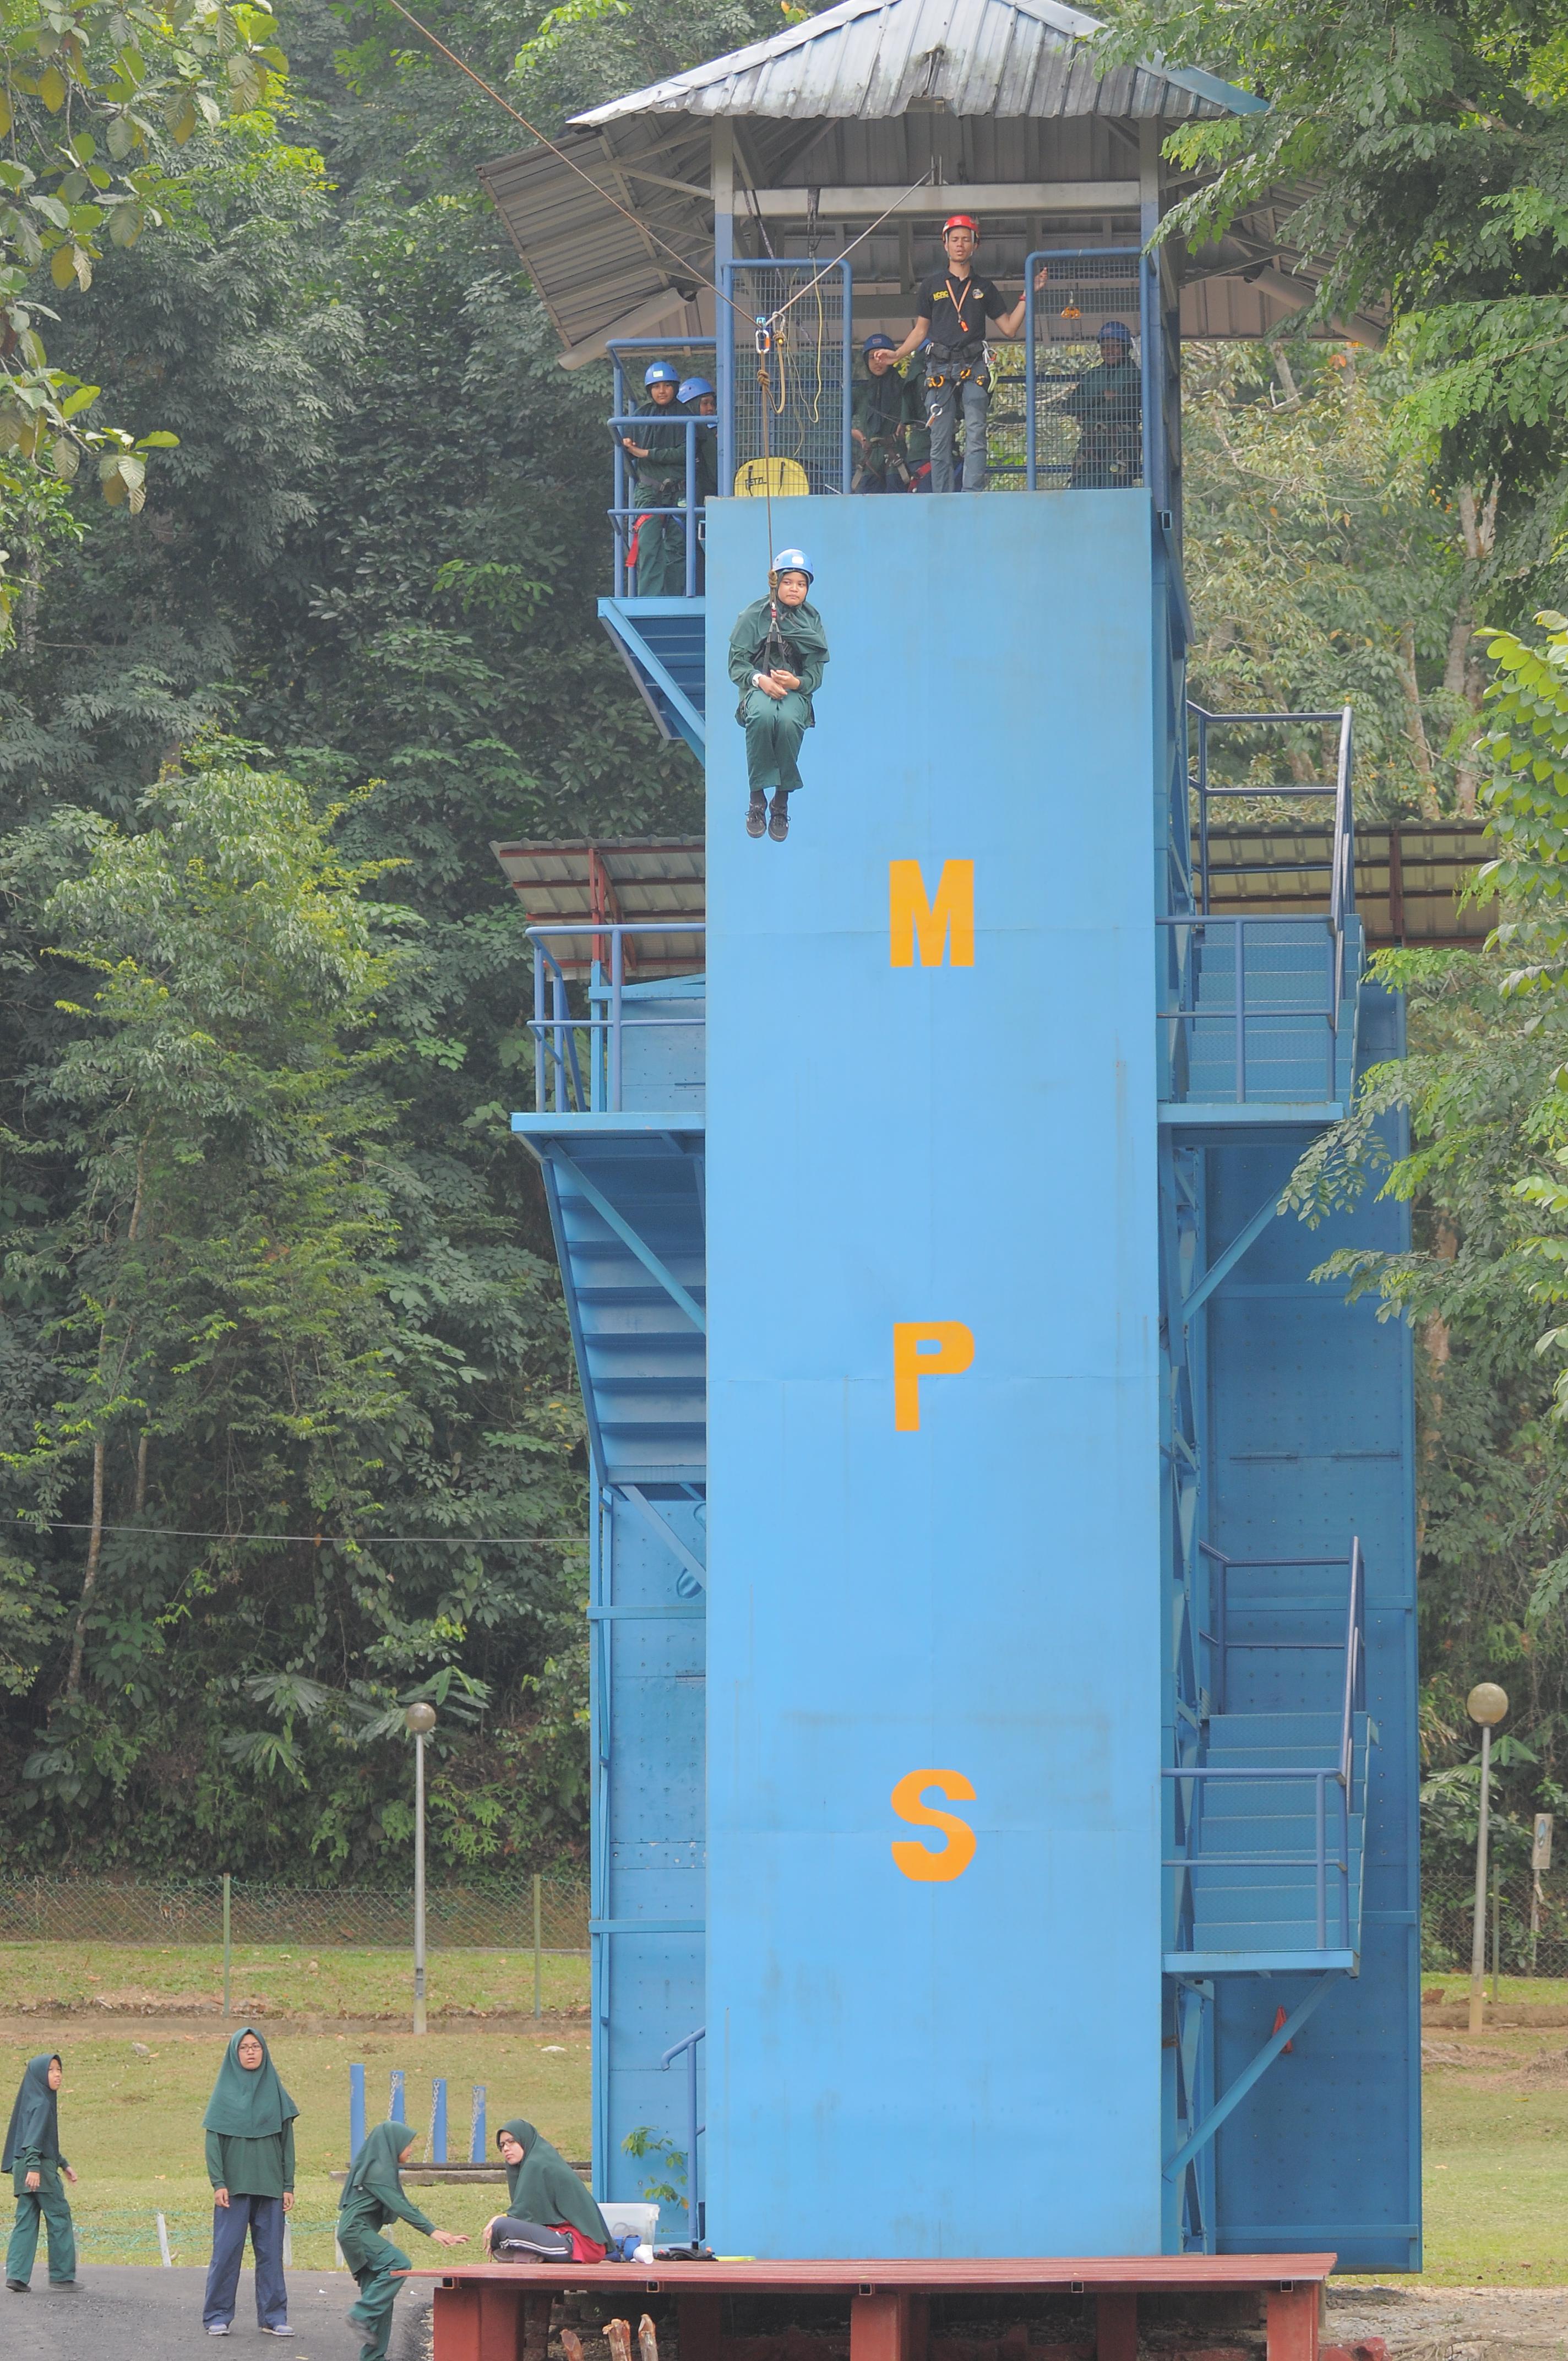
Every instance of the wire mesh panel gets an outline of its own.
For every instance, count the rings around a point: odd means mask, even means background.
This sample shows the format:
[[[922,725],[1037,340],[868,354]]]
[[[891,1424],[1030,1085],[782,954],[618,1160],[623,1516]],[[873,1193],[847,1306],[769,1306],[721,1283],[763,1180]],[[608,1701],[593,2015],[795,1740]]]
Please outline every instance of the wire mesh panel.
[[[849,265],[772,259],[732,263],[726,273],[733,303],[733,486],[720,490],[762,491],[761,463],[773,462],[771,488],[774,494],[847,491],[850,483],[850,276]],[[766,387],[759,381],[762,360],[757,351],[753,316],[771,322]]]
[[[1025,363],[1028,410],[1025,482],[1035,489],[1101,489],[1135,488],[1146,481],[1143,404],[1144,268],[1136,249],[1109,250],[1036,254],[1028,261]],[[1044,285],[1033,283],[1043,269]]]
[[[135,1945],[214,1944],[223,1939],[222,1879],[146,1881],[85,1876],[0,1879],[0,1942],[93,1941]],[[343,1886],[315,1889],[236,1879],[231,1889],[231,1939],[241,1945],[297,1944],[352,1948],[400,1948],[411,1938],[413,1896],[407,1889]],[[526,1951],[532,1942],[533,1891],[530,1874],[501,1874],[461,1884],[433,1867],[427,1896],[428,1940],[432,1948],[497,1948]],[[573,1867],[540,1875],[540,1932],[543,1949],[582,1951],[587,1949],[588,1885],[581,1872]]]

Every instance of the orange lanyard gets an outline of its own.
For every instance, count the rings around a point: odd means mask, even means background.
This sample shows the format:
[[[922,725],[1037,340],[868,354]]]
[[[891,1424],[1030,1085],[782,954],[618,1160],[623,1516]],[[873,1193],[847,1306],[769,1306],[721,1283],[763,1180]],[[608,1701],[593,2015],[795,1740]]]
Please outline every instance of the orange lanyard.
[[[965,310],[969,295],[973,286],[972,278],[960,282],[964,291],[961,297],[955,297],[950,274],[946,274],[945,279],[946,290],[952,303],[962,333],[967,335],[969,331]]]

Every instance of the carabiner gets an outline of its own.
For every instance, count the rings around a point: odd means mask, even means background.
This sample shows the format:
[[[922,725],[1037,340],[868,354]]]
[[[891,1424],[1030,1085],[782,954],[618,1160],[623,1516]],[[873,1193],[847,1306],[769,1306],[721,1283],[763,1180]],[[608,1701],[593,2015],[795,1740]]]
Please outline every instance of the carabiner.
[[[769,320],[762,315],[755,315],[755,348],[759,357],[764,357],[771,351],[773,345],[773,336]]]

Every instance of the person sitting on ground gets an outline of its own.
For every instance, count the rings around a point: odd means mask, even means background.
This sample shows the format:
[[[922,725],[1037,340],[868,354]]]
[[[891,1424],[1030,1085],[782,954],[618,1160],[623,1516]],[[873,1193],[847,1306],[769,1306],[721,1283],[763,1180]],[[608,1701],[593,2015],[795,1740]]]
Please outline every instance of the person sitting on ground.
[[[525,2119],[510,2119],[498,2130],[497,2144],[508,2170],[509,2210],[488,2224],[483,2239],[492,2254],[510,2252],[525,2258],[596,2263],[602,2260],[612,2244],[611,2234],[590,2191],[559,2151]]]
[[[750,797],[746,824],[748,835],[783,841],[788,834],[788,796],[802,785],[796,761],[806,728],[814,726],[813,698],[829,656],[820,616],[806,598],[814,576],[807,558],[800,549],[786,549],[774,555],[768,595],[751,603],[737,619],[729,645],[729,672],[740,693],[736,719],[745,730]],[[770,811],[766,789],[774,789]]]
[[[467,2244],[466,2235],[438,2229],[402,2192],[399,2167],[411,2157],[417,2141],[407,2125],[388,2121],[373,2126],[354,2159],[340,2201],[336,2237],[345,2260],[357,2283],[360,2294],[346,2317],[362,2336],[361,2361],[386,2361],[398,2283],[394,2274],[411,2269],[410,2258],[379,2234],[388,2221],[401,2220],[446,2248]]]
[[[911,478],[904,450],[909,425],[925,418],[925,403],[917,383],[902,378],[893,365],[895,347],[892,337],[876,333],[866,338],[861,349],[861,368],[854,379],[851,432],[854,448],[851,490],[857,493],[879,493],[910,489]]]
[[[260,2032],[246,2025],[230,2038],[203,2120],[206,2165],[214,2197],[212,2254],[203,2304],[203,2324],[209,2335],[229,2334],[234,2318],[238,2280],[248,2231],[254,2255],[257,2320],[262,2334],[291,2336],[282,2257],[285,2214],[293,2208],[296,2105],[281,2084]]]
[[[57,2095],[62,2081],[62,2059],[56,2053],[37,2056],[27,2063],[12,2112],[0,2160],[0,2170],[11,2171],[17,2205],[6,2257],[5,2284],[14,2294],[29,2292],[41,2218],[47,2228],[49,2280],[56,2291],[76,2289],[76,2255],[71,2211],[60,2185],[61,2176],[73,2186],[77,2177],[60,2150]]]
[[[636,502],[649,511],[664,511],[685,507],[686,430],[674,423],[643,426],[621,434],[621,443],[631,462]],[[685,585],[685,540],[682,519],[672,513],[643,513],[639,519],[635,537],[636,596],[641,597],[684,596]],[[677,403],[680,373],[668,362],[652,363],[645,374],[647,399],[637,406],[638,419],[678,420],[684,415]]]
[[[947,267],[924,278],[916,293],[917,318],[893,358],[896,365],[923,346],[927,423],[931,432],[931,489],[938,493],[954,490],[956,431],[960,402],[964,422],[963,491],[985,489],[990,376],[985,357],[988,320],[999,339],[1015,338],[1024,320],[1027,302],[1022,294],[1011,311],[994,282],[973,275],[970,263],[981,236],[972,215],[951,214],[942,227]],[[1036,290],[1045,284],[1048,270],[1044,265],[1036,274]]]
[[[1142,480],[1141,380],[1139,367],[1131,357],[1131,334],[1122,322],[1112,320],[1102,324],[1098,336],[1100,361],[1081,377],[1056,408],[1079,423],[1080,434],[1068,489],[1135,487]]]

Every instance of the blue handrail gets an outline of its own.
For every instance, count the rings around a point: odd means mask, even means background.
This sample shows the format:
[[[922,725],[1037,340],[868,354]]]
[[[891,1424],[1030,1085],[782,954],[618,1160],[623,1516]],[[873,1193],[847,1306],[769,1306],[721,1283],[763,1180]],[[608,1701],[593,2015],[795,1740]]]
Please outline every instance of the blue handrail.
[[[676,2058],[685,2054],[687,2063],[687,2192],[685,2204],[689,2246],[694,2254],[698,2250],[705,2232],[705,2207],[700,2195],[698,2177],[698,2141],[707,2127],[698,2122],[696,2047],[705,2037],[706,2028],[701,2026],[665,2051],[660,2059],[663,2070],[667,2070]]]
[[[1223,1712],[1227,1653],[1239,1648],[1278,1650],[1343,1649],[1337,1760],[1332,1764],[1288,1766],[1185,1763],[1165,1769],[1164,1778],[1193,1784],[1190,1796],[1178,1786],[1176,1838],[1185,1850],[1163,1864],[1188,1876],[1203,1866],[1314,1869],[1318,1949],[1328,1948],[1327,1883],[1331,1868],[1338,1872],[1339,1931],[1342,1948],[1351,1948],[1350,1823],[1355,1810],[1354,1740],[1356,1718],[1365,1708],[1365,1588],[1364,1558],[1359,1538],[1353,1538],[1347,1558],[1234,1559],[1205,1543],[1199,1546],[1219,1571],[1215,1592],[1217,1631],[1201,1630],[1200,1638],[1218,1652],[1217,1710]],[[1239,1641],[1228,1637],[1227,1576],[1232,1570],[1336,1567],[1343,1565],[1349,1573],[1346,1616],[1343,1641],[1317,1642],[1294,1639]],[[1310,1780],[1314,1790],[1314,1850],[1311,1853],[1234,1852],[1206,1854],[1201,1851],[1201,1798],[1208,1782],[1245,1780],[1257,1785]],[[1331,1784],[1338,1789],[1338,1853],[1329,1855],[1327,1794]],[[1191,1921],[1179,1903],[1177,1936]],[[1264,1601],[1257,1607],[1283,1612],[1283,1605]]]
[[[613,412],[607,423],[614,436],[614,467],[612,501],[609,511],[613,536],[612,598],[635,595],[635,585],[628,561],[631,521],[641,515],[682,517],[685,522],[685,597],[696,597],[703,504],[697,500],[696,483],[696,436],[697,431],[718,432],[718,417],[707,419],[676,409],[660,416],[660,425],[679,424],[685,430],[685,497],[677,508],[654,508],[634,502],[633,482],[620,438],[629,429],[648,424],[647,417],[631,410],[623,355],[651,353],[663,357],[716,353],[716,341],[713,337],[679,336],[667,338],[613,339],[607,346],[613,368]]]
[[[529,1024],[535,1041],[535,1107],[540,1113],[622,1113],[623,1040],[628,1028],[677,1029],[705,1027],[707,1015],[643,1016],[625,1014],[625,945],[628,938],[677,935],[705,937],[706,921],[661,919],[635,922],[535,922],[525,930],[534,948],[534,1014]],[[573,1014],[567,1005],[565,975],[548,941],[564,938],[592,938],[593,955],[588,985],[590,1006],[587,1015]],[[580,1031],[587,1035],[590,1087],[585,1091],[575,1037]],[[609,941],[610,974],[605,979],[600,944]]]

